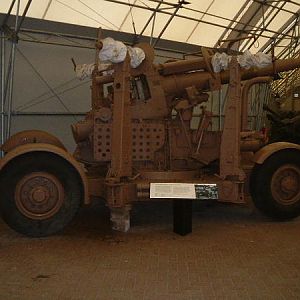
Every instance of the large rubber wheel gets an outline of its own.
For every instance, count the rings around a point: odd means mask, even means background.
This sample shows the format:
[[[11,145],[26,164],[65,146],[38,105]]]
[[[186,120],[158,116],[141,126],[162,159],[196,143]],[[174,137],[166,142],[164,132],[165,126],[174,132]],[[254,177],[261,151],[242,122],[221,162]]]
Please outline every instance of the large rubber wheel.
[[[0,180],[0,203],[2,215],[5,222],[13,229],[20,233],[30,236],[39,237],[51,235],[60,231],[73,219],[79,208],[82,196],[82,187],[80,179],[76,171],[68,162],[54,154],[42,152],[33,152],[35,153],[25,154],[18,157],[8,164],[1,173]]]
[[[273,219],[282,221],[294,218],[300,215],[300,153],[294,150],[282,150],[272,155],[262,164],[255,165],[250,178],[250,190],[253,201],[256,207],[265,215]]]

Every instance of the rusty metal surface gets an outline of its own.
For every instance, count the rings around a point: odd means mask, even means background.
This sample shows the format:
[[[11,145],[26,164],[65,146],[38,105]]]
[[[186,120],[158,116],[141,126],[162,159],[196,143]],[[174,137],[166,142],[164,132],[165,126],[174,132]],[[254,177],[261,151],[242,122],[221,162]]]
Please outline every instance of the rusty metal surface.
[[[66,151],[66,149],[59,139],[51,134],[47,132],[39,130],[24,130],[26,131],[19,132],[13,135],[2,145],[0,149],[6,153],[14,149],[19,146],[27,144],[37,143],[41,143],[50,144],[58,147]]]
[[[255,78],[258,76],[270,76],[276,71],[286,70],[300,66],[300,60],[276,61],[274,66],[266,68],[245,70],[240,68],[237,63],[231,66],[229,71],[223,71],[219,74],[214,73],[211,64],[212,51],[202,48],[203,57],[190,61],[169,62],[155,67],[153,63],[154,55],[153,50],[148,44],[138,44],[145,52],[145,59],[140,66],[134,69],[128,67],[128,57],[124,62],[114,66],[114,72],[111,76],[97,72],[93,73],[92,95],[92,110],[84,122],[77,129],[77,138],[81,136],[76,153],[76,158],[98,165],[101,169],[106,171],[104,187],[107,191],[107,200],[109,204],[119,206],[147,196],[149,182],[166,181],[187,181],[191,179],[186,172],[197,174],[196,179],[201,183],[207,175],[201,171],[203,166],[209,167],[214,162],[219,161],[219,169],[216,174],[221,178],[213,177],[213,181],[218,183],[222,200],[243,203],[244,183],[248,181],[242,167],[242,158],[249,157],[265,144],[265,140],[256,133],[249,133],[246,128],[248,93],[250,86],[258,82],[268,82],[271,77]],[[213,132],[209,130],[213,114],[203,108],[201,118],[197,130],[191,129],[193,110],[196,106],[205,103],[209,97],[206,91],[218,90],[225,83],[230,83],[229,103],[226,104],[226,114],[223,131]],[[131,199],[125,193],[132,193],[131,184],[138,186],[145,185],[144,189],[136,188],[137,194],[132,194]],[[241,89],[241,80],[254,78],[246,84],[244,90]],[[248,158],[246,166],[253,166]],[[103,194],[103,184],[101,186],[99,194]],[[90,127],[90,120],[93,120],[93,128]],[[251,172],[247,168],[247,175]]]
[[[109,178],[110,176],[118,180],[121,177],[132,175],[132,155],[131,116],[130,106],[131,102],[130,93],[130,61],[128,53],[123,64],[116,64],[114,70],[115,75],[114,86],[114,96],[113,113],[114,119],[119,121],[112,123],[111,140],[111,165]]]
[[[106,197],[106,191],[105,180],[102,176],[102,178],[96,177],[88,177],[88,185],[89,195],[92,196],[104,198]]]
[[[160,64],[158,67],[159,73],[164,76],[169,75],[179,74],[185,72],[191,71],[196,69],[201,70],[201,69],[205,69],[207,65],[206,65],[205,61],[201,58],[195,58],[193,59],[176,61],[174,62],[169,62],[164,64]]]
[[[152,181],[165,181],[174,182],[178,181],[183,182],[186,180],[190,180],[198,177],[199,173],[198,170],[184,170],[176,171],[172,170],[174,171],[141,171],[140,174],[140,178],[145,179]]]
[[[245,174],[241,168],[240,140],[241,124],[240,111],[241,113],[241,82],[240,67],[238,63],[236,58],[233,58],[229,64],[230,74],[229,93],[228,102],[226,106],[225,115],[230,116],[230,118],[225,118],[224,125],[221,142],[220,159],[220,175],[224,180],[230,177],[235,177],[235,180],[242,181],[245,179]],[[232,198],[236,199],[237,197]]]
[[[90,201],[88,187],[88,182],[86,174],[83,167],[77,162],[71,154],[56,146],[47,144],[40,143],[38,144],[28,144],[20,146],[12,150],[5,155],[0,161],[0,171],[6,167],[13,159],[19,156],[27,153],[38,152],[47,152],[55,154],[61,157],[71,165],[78,173],[81,179],[82,183],[83,190],[84,196],[84,203],[89,205]]]
[[[53,175],[48,173],[42,172],[32,172],[23,177],[17,184],[15,192],[15,199],[16,205],[21,213],[27,217],[31,219],[40,220],[44,220],[49,218],[56,214],[62,206],[64,199],[64,190],[62,185],[58,179]]]
[[[300,152],[300,145],[295,144],[287,142],[277,142],[265,146],[256,152],[253,158],[253,162],[258,163],[256,164],[261,164],[269,157],[276,152],[281,150],[288,149],[292,149],[299,150]]]
[[[93,129],[93,122],[92,118],[86,118],[85,120],[81,121],[76,124],[72,124],[71,127],[74,139],[77,144],[85,140],[89,137],[89,135]]]
[[[284,205],[293,205],[299,201],[300,193],[300,168],[297,166],[289,164],[285,164],[278,169],[273,175],[271,181],[271,192],[274,198],[279,204]]]
[[[168,76],[161,76],[161,80],[166,94],[171,95],[182,95],[186,87],[195,86],[201,90],[210,90],[210,84],[211,74],[208,72],[191,72],[189,73],[179,74],[175,76],[170,75]],[[254,78],[254,77],[271,76],[280,72],[291,70],[295,69],[300,67],[300,58],[296,58],[294,59],[278,60],[274,62],[274,67],[272,66],[267,67],[259,69],[257,68],[250,68],[249,70],[245,70],[245,69],[241,71],[241,80],[246,80]],[[227,84],[230,79],[230,75],[228,70],[219,73],[220,75],[220,82],[223,84]]]
[[[126,208],[129,212],[132,202],[149,199],[149,183],[154,182],[184,182],[216,184],[218,188],[219,201],[245,203],[245,194],[248,190],[248,180],[254,163],[262,164],[264,160],[277,151],[288,148],[300,150],[300,146],[289,143],[277,143],[265,146],[266,140],[261,134],[248,131],[247,124],[248,91],[254,83],[269,82],[276,73],[300,67],[300,58],[276,61],[269,67],[257,69],[241,69],[234,55],[228,70],[214,73],[211,63],[213,52],[208,49],[202,48],[202,58],[189,61],[172,62],[159,65],[154,65],[154,50],[150,45],[142,43],[137,45],[145,51],[145,60],[136,68],[131,68],[128,54],[125,61],[114,65],[109,69],[110,75],[98,69],[98,58],[92,76],[91,97],[91,111],[87,113],[85,119],[72,126],[73,135],[77,145],[74,156],[66,152],[60,142],[51,135],[34,131],[24,132],[15,136],[2,147],[7,154],[0,162],[0,171],[16,157],[29,152],[44,151],[56,154],[71,164],[78,173],[82,182],[86,203],[90,203],[89,195],[103,197],[112,212]],[[56,181],[45,174],[38,176],[32,174],[21,182],[16,191],[16,198],[21,211],[25,214],[34,216],[52,214],[56,207],[53,201],[43,209],[36,204],[55,197],[60,204],[60,188]],[[229,98],[225,106],[224,127],[222,131],[211,131],[213,113],[205,109],[211,91],[219,90],[222,84],[229,84]],[[288,168],[279,170],[274,178],[273,189],[279,200],[283,197],[281,191],[286,190],[289,195],[286,201],[299,197],[293,192],[298,181],[299,169]],[[194,109],[201,106],[202,111],[197,129],[192,129]],[[96,45],[96,57],[103,44],[99,39]],[[242,80],[249,80],[242,89]],[[40,186],[43,177],[46,188]],[[120,227],[128,229],[125,223]]]
[[[150,160],[154,160],[154,155],[157,150],[162,147],[164,143],[165,133],[165,129],[164,124],[156,122],[142,122],[138,123],[132,123],[131,135],[132,143],[132,159],[136,161]],[[111,123],[103,123],[99,121],[97,114],[95,114],[94,131],[94,158],[98,161],[110,161],[112,156],[111,151],[112,127]]]

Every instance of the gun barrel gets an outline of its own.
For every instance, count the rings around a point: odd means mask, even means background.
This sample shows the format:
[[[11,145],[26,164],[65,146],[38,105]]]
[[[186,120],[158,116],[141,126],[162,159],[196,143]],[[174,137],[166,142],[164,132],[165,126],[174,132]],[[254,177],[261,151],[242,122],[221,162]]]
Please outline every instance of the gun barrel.
[[[181,60],[158,65],[158,69],[160,74],[166,76],[166,75],[177,74],[192,71],[204,69],[205,71],[206,67],[206,64],[203,58],[193,58],[195,59]]]
[[[194,86],[200,90],[209,90],[210,88],[209,82],[211,78],[211,74],[206,71],[198,71],[184,74],[171,75],[165,76],[161,76],[162,84],[166,94],[171,95],[180,95],[185,92],[186,87]],[[241,68],[241,79],[246,80],[257,77],[266,76],[272,76],[277,74],[281,72],[292,70],[300,67],[300,57],[298,58],[293,58],[282,60],[277,60],[273,62],[270,66],[263,68],[252,68],[248,70]],[[220,79],[222,84],[226,84],[229,83],[230,76],[229,75],[229,69],[224,71],[220,72]]]
[[[275,75],[281,72],[289,71],[298,68],[300,68],[300,57],[296,58],[292,58],[283,60],[275,60],[270,66],[263,68],[252,68],[248,70],[242,69],[241,75],[242,79],[243,80],[247,80],[256,77],[266,76],[270,76]],[[229,79],[229,71],[225,71],[220,74],[222,83],[228,83]]]

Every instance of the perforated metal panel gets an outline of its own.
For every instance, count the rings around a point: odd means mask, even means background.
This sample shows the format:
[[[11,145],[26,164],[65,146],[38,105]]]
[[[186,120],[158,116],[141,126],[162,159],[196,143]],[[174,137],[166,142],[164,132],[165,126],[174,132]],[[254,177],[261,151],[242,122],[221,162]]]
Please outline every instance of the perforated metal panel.
[[[163,146],[164,142],[165,134],[164,124],[139,123],[135,123],[137,124],[133,124],[132,133],[132,145],[133,157],[132,155],[133,160],[154,160],[154,152]]]
[[[111,159],[111,124],[107,124],[98,122],[98,125],[96,121],[95,123],[94,130],[94,157],[96,160],[103,161],[107,161]]]
[[[150,123],[132,123],[132,159],[137,161],[146,160],[153,160],[155,151],[156,151],[163,146],[165,138],[165,131],[164,124],[160,124]],[[104,123],[99,120],[95,117],[94,128],[94,159],[100,161],[107,161],[111,160],[111,143],[112,127],[111,123]]]

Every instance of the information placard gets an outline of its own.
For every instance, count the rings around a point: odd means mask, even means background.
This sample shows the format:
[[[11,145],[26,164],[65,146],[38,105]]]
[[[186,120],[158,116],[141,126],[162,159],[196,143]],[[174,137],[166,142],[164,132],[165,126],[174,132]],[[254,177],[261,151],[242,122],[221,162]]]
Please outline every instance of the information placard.
[[[183,183],[150,183],[150,198],[158,198],[181,199],[217,199],[218,197],[217,184],[205,184]]]

